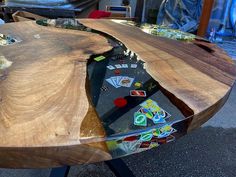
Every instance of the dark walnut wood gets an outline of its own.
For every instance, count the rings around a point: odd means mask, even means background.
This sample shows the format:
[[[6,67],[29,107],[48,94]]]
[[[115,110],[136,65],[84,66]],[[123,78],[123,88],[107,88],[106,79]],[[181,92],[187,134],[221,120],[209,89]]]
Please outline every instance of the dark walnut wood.
[[[192,119],[188,129],[191,130],[198,127],[214,115],[227,99],[232,86],[234,84],[236,72],[234,63],[226,53],[215,45],[199,39],[191,42],[182,42],[165,38],[159,37],[144,33],[138,28],[126,25],[122,25],[109,20],[94,20],[81,19],[80,22],[90,28],[106,33],[120,41],[128,48],[139,56],[138,57],[146,63],[146,71],[166,90],[168,95],[172,97],[176,97],[179,103],[183,103],[193,111],[194,115],[189,119]]]
[[[106,145],[106,133],[97,114],[90,101],[90,97],[87,93],[87,60],[94,54],[101,54],[112,49],[106,38],[94,33],[40,26],[31,21],[0,26],[0,33],[11,34],[20,38],[22,42],[5,47],[0,45],[0,59],[8,62],[4,68],[0,70],[0,167],[21,168],[48,167],[86,163],[108,160],[112,158]],[[232,61],[223,51],[213,44],[200,40],[195,40],[191,42],[182,42],[159,37],[144,33],[139,28],[118,24],[109,20],[94,20],[80,19],[81,23],[88,27],[107,34],[122,42],[125,46],[138,55],[139,59],[143,60],[148,73],[159,83],[165,93],[184,114],[189,120],[188,131],[198,127],[216,113],[226,101],[235,80],[236,71]]]

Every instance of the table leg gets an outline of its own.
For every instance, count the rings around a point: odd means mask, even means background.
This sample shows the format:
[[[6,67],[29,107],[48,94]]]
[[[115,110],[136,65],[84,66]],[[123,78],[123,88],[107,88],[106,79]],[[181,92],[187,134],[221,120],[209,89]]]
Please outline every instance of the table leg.
[[[197,34],[198,36],[205,37],[205,34],[208,27],[209,22],[211,15],[212,10],[214,2],[214,0],[204,0],[204,3],[201,17],[199,27]]]
[[[116,159],[108,161],[105,162],[109,168],[115,175],[117,177],[135,177],[131,170],[128,167],[123,161],[124,160],[119,159]],[[54,168],[52,169],[49,177],[67,177],[69,173],[70,167],[71,166],[63,166],[65,167]]]
[[[143,11],[144,1],[145,0],[137,0],[135,12],[135,17],[137,22],[141,22],[142,18]]]
[[[65,167],[54,168],[51,170],[50,177],[67,177],[69,173],[70,167],[71,166],[63,166]]]
[[[144,0],[143,5],[142,19],[141,20],[142,23],[145,22],[145,18],[146,8],[146,0]]]
[[[116,177],[135,177],[131,170],[128,167],[123,161],[124,160],[119,159],[115,159],[113,160],[107,161],[105,162],[108,166],[110,170],[114,173]]]

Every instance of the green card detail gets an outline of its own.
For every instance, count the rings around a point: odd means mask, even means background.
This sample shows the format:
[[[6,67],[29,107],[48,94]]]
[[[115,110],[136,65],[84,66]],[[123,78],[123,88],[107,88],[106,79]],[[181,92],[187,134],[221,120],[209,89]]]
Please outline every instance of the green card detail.
[[[136,112],[134,115],[134,125],[141,126],[147,126],[147,119],[145,115],[141,113]]]
[[[100,56],[93,59],[98,62],[99,62],[107,58],[103,56]]]
[[[153,132],[149,132],[147,133],[141,134],[140,140],[143,142],[147,142],[152,140],[151,139],[153,138]]]

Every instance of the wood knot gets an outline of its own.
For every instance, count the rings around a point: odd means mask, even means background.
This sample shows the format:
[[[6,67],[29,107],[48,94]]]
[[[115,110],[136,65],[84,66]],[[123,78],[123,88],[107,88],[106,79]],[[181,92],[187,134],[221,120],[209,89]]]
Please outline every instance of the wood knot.
[[[0,70],[3,70],[10,67],[11,66],[13,62],[12,62],[8,60],[3,56],[0,56]]]

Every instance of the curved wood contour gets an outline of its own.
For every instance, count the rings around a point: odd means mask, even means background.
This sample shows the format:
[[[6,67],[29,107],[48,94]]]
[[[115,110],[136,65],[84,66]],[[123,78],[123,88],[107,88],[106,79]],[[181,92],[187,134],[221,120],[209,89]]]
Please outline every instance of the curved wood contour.
[[[145,62],[147,71],[164,89],[186,105],[193,111],[194,115],[188,118],[192,119],[188,129],[191,130],[197,128],[213,116],[225,102],[234,83],[236,74],[235,66],[230,57],[228,57],[226,53],[215,45],[205,41],[197,40],[197,39],[191,42],[181,42],[144,33],[138,28],[126,25],[119,24],[111,20],[95,20],[81,19],[80,22],[84,25],[95,30],[105,33],[113,37],[122,42],[125,46],[136,54],[139,58]]]
[[[104,142],[100,142],[91,144],[81,144],[81,139],[100,139],[105,137],[105,132],[97,115],[89,100],[86,92],[87,66],[87,61],[91,55],[103,53],[112,49],[105,38],[99,35],[86,32],[43,27],[35,24],[35,22],[25,22],[21,23],[7,24],[0,28],[1,33],[14,35],[21,39],[22,42],[7,46],[0,46],[0,55],[12,62],[11,66],[1,71],[0,90],[0,149],[1,167],[38,167],[59,166],[65,164],[73,164],[94,162],[102,160],[109,160],[111,157]],[[8,158],[12,156],[16,157],[14,159]],[[30,157],[32,161],[27,161]]]
[[[22,42],[10,46],[0,47],[0,56],[12,64],[0,70],[0,149],[1,167],[21,168],[46,167],[87,163],[108,160],[112,158],[105,143],[106,135],[102,125],[86,91],[87,75],[87,61],[91,55],[104,53],[112,49],[104,36],[93,33],[39,26],[32,22],[25,22],[21,23],[9,24],[0,27],[0,33],[11,34],[20,38]],[[159,83],[165,94],[175,102],[180,110],[189,118],[188,131],[198,127],[218,111],[226,101],[235,80],[236,71],[232,60],[220,49],[215,45],[197,39],[190,43],[171,40],[147,34],[137,28],[118,24],[109,20],[96,20],[80,19],[81,23],[88,27],[109,35],[120,41],[129,49],[138,55],[140,59],[144,61],[147,72]]]

